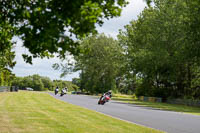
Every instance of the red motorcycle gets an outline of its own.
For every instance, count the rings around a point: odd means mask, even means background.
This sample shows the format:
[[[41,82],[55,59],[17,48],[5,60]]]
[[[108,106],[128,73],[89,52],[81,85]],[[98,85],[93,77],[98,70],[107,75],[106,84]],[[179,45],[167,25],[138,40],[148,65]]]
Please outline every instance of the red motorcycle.
[[[104,95],[102,96],[101,96],[98,102],[98,104],[99,104],[103,105],[111,99],[112,98],[108,95]]]

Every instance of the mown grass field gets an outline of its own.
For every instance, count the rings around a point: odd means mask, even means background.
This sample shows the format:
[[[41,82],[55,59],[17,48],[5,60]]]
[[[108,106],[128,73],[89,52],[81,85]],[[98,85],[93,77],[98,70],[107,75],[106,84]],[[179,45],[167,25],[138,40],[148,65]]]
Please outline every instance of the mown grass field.
[[[150,107],[162,110],[174,111],[179,112],[191,114],[196,115],[200,115],[200,107],[195,107],[183,105],[171,104],[163,103],[159,103],[147,102],[139,101],[135,100],[135,99],[132,95],[128,95],[114,94],[115,95],[111,98],[114,100],[115,100],[128,103],[135,104],[143,106]]]
[[[0,93],[0,133],[160,133],[161,131],[156,130],[152,129],[115,119],[93,111],[70,104],[63,102],[52,97],[46,93],[21,91],[17,92],[9,93],[11,92]]]

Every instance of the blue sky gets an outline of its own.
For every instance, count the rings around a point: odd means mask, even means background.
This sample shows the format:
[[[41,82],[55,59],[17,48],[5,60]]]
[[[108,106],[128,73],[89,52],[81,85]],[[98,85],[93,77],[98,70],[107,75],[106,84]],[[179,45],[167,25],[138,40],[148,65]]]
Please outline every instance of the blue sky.
[[[21,54],[27,54],[28,52],[28,50],[22,47],[23,42],[17,38],[12,39],[15,41],[17,41],[17,43],[14,49],[16,52],[16,56],[15,61],[16,59],[17,63],[12,72],[16,74],[16,76],[22,76],[20,77],[36,74],[38,74],[42,76],[46,76],[51,78],[52,80],[55,79],[69,80],[70,81],[73,79],[71,78],[77,77],[79,76],[79,72],[68,75],[64,78],[60,78],[60,72],[53,69],[52,66],[54,63],[58,63],[61,61],[57,58],[47,59],[38,59],[40,58],[33,59],[33,65],[27,64],[24,62],[22,57]],[[120,17],[111,19],[109,20],[105,20],[103,26],[101,27],[98,26],[97,29],[99,33],[104,33],[113,37],[116,38],[116,37],[118,33],[119,29],[123,29],[124,26],[128,24],[132,20],[136,20],[138,15],[140,14],[145,7],[146,5],[143,0],[131,0],[128,2],[130,2],[128,6],[124,8]]]

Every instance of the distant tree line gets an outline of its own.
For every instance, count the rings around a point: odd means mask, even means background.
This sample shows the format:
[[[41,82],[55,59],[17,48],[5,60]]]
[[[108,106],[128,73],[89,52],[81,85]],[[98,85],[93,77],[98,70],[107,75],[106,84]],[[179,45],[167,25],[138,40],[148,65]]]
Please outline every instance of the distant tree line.
[[[69,90],[70,91],[78,90],[78,86],[77,86],[70,81],[57,80],[53,80],[53,82],[49,77],[45,77],[35,74],[35,75],[23,77],[15,77],[15,78],[12,82],[11,86],[15,86],[20,88],[18,89],[22,89],[22,90],[28,87],[32,88],[36,91],[40,91],[53,90],[58,86],[61,89],[67,87]]]

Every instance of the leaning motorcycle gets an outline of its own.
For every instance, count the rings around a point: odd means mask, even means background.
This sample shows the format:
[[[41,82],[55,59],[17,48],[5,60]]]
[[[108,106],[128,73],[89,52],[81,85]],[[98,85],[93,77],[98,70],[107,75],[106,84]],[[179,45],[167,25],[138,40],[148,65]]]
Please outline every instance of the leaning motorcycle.
[[[57,95],[59,91],[59,89],[55,89],[55,95]]]
[[[104,96],[101,96],[98,102],[99,106],[100,104],[103,105],[110,100],[110,96],[106,95],[102,95]]]
[[[67,94],[66,90],[62,90],[60,96],[62,96],[66,94]]]

